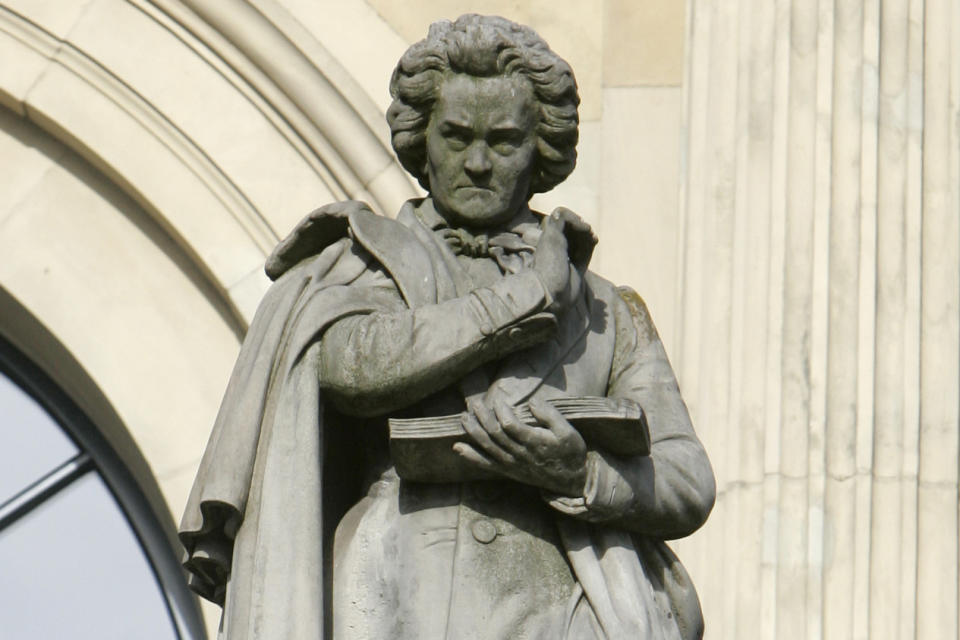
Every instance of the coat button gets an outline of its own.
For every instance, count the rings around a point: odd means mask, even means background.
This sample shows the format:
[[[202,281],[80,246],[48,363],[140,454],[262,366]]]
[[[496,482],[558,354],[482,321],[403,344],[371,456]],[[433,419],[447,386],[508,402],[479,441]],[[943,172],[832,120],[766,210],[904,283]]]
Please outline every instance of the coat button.
[[[489,520],[482,519],[474,522],[471,528],[473,536],[477,541],[483,544],[487,544],[493,541],[497,535],[497,530],[495,525]]]

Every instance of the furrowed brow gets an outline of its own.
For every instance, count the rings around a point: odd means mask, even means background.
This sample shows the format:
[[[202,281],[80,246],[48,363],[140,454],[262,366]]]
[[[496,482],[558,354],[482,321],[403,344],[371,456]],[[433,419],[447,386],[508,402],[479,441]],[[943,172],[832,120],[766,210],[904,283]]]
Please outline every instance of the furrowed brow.
[[[441,127],[459,132],[472,133],[471,127],[463,121],[448,118],[441,121],[440,125]]]

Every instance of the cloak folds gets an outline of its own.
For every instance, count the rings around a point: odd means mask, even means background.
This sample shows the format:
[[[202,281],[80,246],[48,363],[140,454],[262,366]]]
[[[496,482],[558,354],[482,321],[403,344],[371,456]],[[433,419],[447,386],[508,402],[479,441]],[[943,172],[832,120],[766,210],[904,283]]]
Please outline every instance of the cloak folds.
[[[330,558],[324,558],[337,523],[327,511],[330,502],[356,502],[360,495],[343,495],[350,483],[338,476],[325,487],[325,449],[341,454],[330,441],[346,430],[324,424],[327,419],[318,377],[319,339],[330,325],[345,316],[395,308],[395,296],[374,287],[359,286],[375,267],[386,268],[410,308],[437,303],[436,266],[410,228],[360,207],[349,211],[349,239],[345,223],[340,238],[306,239],[315,246],[275,281],[259,307],[240,352],[181,523],[180,536],[187,552],[184,564],[190,574],[190,586],[202,596],[223,606],[222,635],[230,640],[261,638],[317,639],[329,636],[328,595]],[[662,542],[557,513],[557,521],[564,547],[576,577],[607,638],[693,639],[702,636],[702,616],[692,584],[677,559]],[[410,224],[412,208],[409,204],[399,218]]]

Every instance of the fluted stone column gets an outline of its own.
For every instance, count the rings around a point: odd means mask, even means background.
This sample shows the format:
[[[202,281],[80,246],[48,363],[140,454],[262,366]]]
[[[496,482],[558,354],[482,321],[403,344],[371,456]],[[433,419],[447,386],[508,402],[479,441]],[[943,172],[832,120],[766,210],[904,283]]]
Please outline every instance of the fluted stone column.
[[[699,587],[710,638],[958,638],[958,411],[960,347],[960,3],[947,0],[690,0],[680,259],[680,348],[675,359],[683,390],[718,474],[718,504],[703,533],[678,545]]]

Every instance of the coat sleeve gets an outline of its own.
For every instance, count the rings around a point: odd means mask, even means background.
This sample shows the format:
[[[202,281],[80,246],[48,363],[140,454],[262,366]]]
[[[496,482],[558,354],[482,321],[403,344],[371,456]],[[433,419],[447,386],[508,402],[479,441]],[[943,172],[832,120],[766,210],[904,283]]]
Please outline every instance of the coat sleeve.
[[[344,318],[328,329],[322,338],[320,379],[323,390],[336,407],[345,414],[363,416],[379,415],[407,406],[456,381],[483,364],[547,339],[556,329],[556,318],[545,310],[550,302],[546,291],[533,271],[525,271],[502,279],[489,287],[479,288],[464,296],[411,309],[404,306],[398,292],[395,309]],[[385,275],[380,286],[391,287],[391,282]]]
[[[639,403],[645,412],[651,435],[651,452],[649,456],[623,457],[600,450],[589,450],[587,460],[587,479],[583,497],[578,498],[550,497],[549,502],[555,508],[572,516],[596,522],[608,522],[621,528],[663,539],[671,539],[689,535],[703,524],[714,504],[716,483],[705,451],[695,433],[663,346],[643,301],[635,292],[627,288],[619,288],[614,312],[617,332],[615,352],[607,393],[609,397],[628,398]]]

